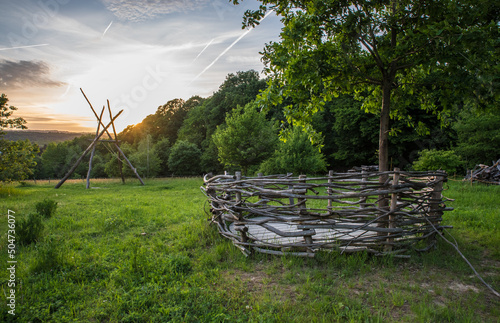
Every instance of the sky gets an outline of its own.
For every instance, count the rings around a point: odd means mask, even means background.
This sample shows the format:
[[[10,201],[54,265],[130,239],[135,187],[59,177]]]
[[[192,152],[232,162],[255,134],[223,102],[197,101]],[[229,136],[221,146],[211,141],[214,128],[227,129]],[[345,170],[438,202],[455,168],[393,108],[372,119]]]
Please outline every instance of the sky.
[[[97,120],[80,90],[81,87],[98,113],[109,99],[112,112],[124,111],[115,121],[118,131],[140,122],[160,106],[175,98],[188,99],[194,95],[211,96],[223,82],[228,74],[253,69],[261,73],[264,67],[259,53],[267,43],[278,40],[282,24],[272,11],[255,29],[242,29],[242,18],[245,10],[259,8],[257,0],[245,0],[236,6],[225,0],[0,0],[0,92],[7,95],[10,104],[19,108],[12,116],[26,119],[28,128],[33,130],[96,131]],[[105,125],[109,120],[109,114],[105,113]]]

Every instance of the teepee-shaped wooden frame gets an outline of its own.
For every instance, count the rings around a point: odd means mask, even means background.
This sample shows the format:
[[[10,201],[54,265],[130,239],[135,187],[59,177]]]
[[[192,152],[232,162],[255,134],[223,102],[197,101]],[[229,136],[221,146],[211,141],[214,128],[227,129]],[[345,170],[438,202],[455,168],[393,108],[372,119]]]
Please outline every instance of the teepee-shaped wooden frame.
[[[89,152],[92,150],[89,162],[89,169],[87,175],[87,183],[86,188],[90,188],[90,175],[92,167],[92,163],[97,143],[102,142],[112,142],[118,151],[119,155],[117,157],[121,163],[120,154],[132,170],[143,186],[145,184],[131,163],[120,148],[114,123],[117,118],[124,110],[120,110],[114,117],[112,114],[109,102],[107,99],[107,108],[109,112],[110,122],[105,126],[102,119],[106,107],[104,105],[99,117],[97,114],[91,103],[81,88],[80,89],[81,91],[98,121],[98,125],[95,138],[68,172],[55,187],[57,190],[71,175]],[[105,132],[108,136],[109,140],[101,140],[100,138]],[[114,137],[109,133],[108,128],[112,126]],[[122,181],[125,181],[122,173]],[[104,128],[100,131],[101,126]]]

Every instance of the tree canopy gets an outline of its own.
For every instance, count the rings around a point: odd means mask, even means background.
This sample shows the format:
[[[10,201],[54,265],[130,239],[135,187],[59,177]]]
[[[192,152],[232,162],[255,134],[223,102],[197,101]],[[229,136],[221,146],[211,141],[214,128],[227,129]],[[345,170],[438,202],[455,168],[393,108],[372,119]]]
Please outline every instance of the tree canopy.
[[[265,105],[282,103],[284,97],[292,99],[292,104],[284,107],[284,112],[289,122],[304,126],[311,132],[310,122],[313,114],[323,109],[325,103],[342,94],[346,93],[362,101],[363,110],[376,114],[379,118],[379,168],[387,171],[389,164],[389,147],[390,119],[404,119],[407,123],[416,125],[408,109],[413,106],[426,110],[432,110],[445,120],[453,108],[465,101],[464,97],[482,105],[498,99],[498,64],[490,64],[498,60],[498,33],[499,5],[490,1],[454,0],[426,1],[394,0],[367,1],[363,0],[346,1],[300,0],[295,1],[279,0],[261,0],[262,4],[258,10],[245,12],[243,27],[256,26],[269,10],[274,10],[282,19],[284,26],[280,35],[281,41],[266,45],[263,55],[267,73],[272,77],[268,87],[260,101]]]
[[[272,121],[266,120],[265,115],[257,111],[255,104],[250,103],[243,107],[238,107],[226,115],[225,124],[218,126],[216,131],[213,136],[213,140],[217,148],[220,161],[227,166],[239,166],[246,176],[249,166],[258,165],[271,155],[277,143],[276,129]]]
[[[1,131],[6,128],[28,129],[25,125],[27,122],[22,117],[12,118],[12,113],[18,109],[13,106],[7,106],[8,100],[7,95],[3,94],[0,97],[0,111],[1,115],[0,122],[0,181],[5,182],[17,180],[24,180],[33,174],[34,167],[36,166],[35,155],[39,152],[39,147],[28,140],[9,141],[2,139],[4,133]]]
[[[1,94],[0,97],[0,131],[5,128],[9,128],[28,129],[25,125],[27,122],[23,118],[19,117],[12,119],[11,117],[13,113],[17,108],[13,106],[8,106],[7,104],[9,100],[5,94]]]
[[[281,174],[292,173],[296,175],[305,174],[313,174],[325,172],[327,164],[324,156],[317,148],[313,146],[308,138],[308,135],[298,128],[294,128],[290,131],[290,135],[286,140],[280,142],[278,148],[271,157],[262,163],[260,167],[260,171],[267,174]]]

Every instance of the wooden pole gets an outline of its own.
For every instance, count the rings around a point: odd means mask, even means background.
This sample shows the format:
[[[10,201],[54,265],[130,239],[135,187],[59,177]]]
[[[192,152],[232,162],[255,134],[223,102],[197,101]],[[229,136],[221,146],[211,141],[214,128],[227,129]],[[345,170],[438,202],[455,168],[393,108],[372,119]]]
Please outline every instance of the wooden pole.
[[[116,142],[118,138],[113,139],[110,133],[105,129],[108,136],[110,140],[114,140],[115,141],[115,145],[118,150],[131,169],[139,180],[140,181],[142,185],[145,185],[143,181],[137,172],[137,171],[125,155]],[[80,87],[80,89],[82,93],[89,105],[91,109],[96,117],[97,119],[97,114],[94,109],[92,105],[82,89]],[[115,118],[111,118],[112,122],[111,121],[112,125],[114,125],[114,121],[116,117]],[[101,124],[104,126],[102,122],[101,120]],[[121,113],[123,110],[119,112]]]
[[[97,114],[91,103],[81,88],[80,89],[80,90],[88,103],[92,111],[97,119],[99,119]],[[109,132],[108,132],[106,128],[106,132],[109,138],[109,139],[113,139]],[[104,127],[102,120],[100,120],[100,124]],[[111,119],[113,119],[112,117]]]
[[[95,145],[98,141],[100,137],[104,134],[109,126],[111,126],[111,121],[101,132],[94,140],[75,163],[74,165],[55,187],[56,189],[60,187],[71,175],[75,170],[87,154]],[[122,110],[111,120],[113,121],[124,111]]]
[[[395,212],[397,210],[397,206],[398,194],[396,193],[392,193],[391,196],[391,200],[390,209],[391,213],[389,216],[389,222],[388,226],[390,230],[391,229],[395,227],[395,215],[391,212]],[[399,168],[395,168],[394,170],[392,186],[398,185],[399,181],[400,174],[400,170]],[[394,238],[388,238],[387,240],[390,244],[386,245],[385,251],[392,251],[392,243],[394,242]],[[388,233],[388,237],[392,234]]]
[[[244,226],[235,226],[235,229],[240,232],[243,244],[248,242],[248,238],[247,233],[249,228],[243,225]],[[236,192],[236,205],[239,207],[240,202],[242,197],[241,192]],[[242,172],[238,171],[236,172],[235,173],[236,181],[240,181],[242,176]],[[237,214],[238,218],[241,222],[243,220],[243,216],[242,212],[238,212]],[[251,248],[250,251],[251,253]]]
[[[429,203],[430,205],[429,210],[430,208],[429,216],[434,227],[439,225],[440,223],[442,213],[440,209],[440,205],[442,200],[442,192],[443,188],[444,176],[436,176],[436,184],[433,189]],[[436,231],[428,239],[429,244],[433,244],[436,237]],[[436,220],[436,217],[439,217],[439,220]]]
[[[89,189],[90,187],[90,178],[92,167],[93,158],[95,153],[95,144],[94,147],[93,147],[89,161],[89,166],[86,181],[86,189]],[[96,137],[98,136],[100,128],[102,118],[104,111],[104,106],[103,108],[100,115],[100,116],[98,120],[99,121],[98,126],[96,132]]]
[[[122,167],[122,161],[119,154],[117,154],[117,158],[119,163],[119,171],[122,181],[122,183],[125,183],[125,180]],[[115,144],[118,148],[119,144],[118,139],[114,122],[112,122],[112,127],[115,140]],[[109,100],[107,100],[107,105],[110,118],[111,120],[112,118],[112,112],[110,106]]]
[[[361,170],[362,178],[362,182],[366,182],[368,180],[367,175],[368,177],[368,167],[362,166],[362,172]],[[362,207],[362,208],[366,206],[367,199],[366,197],[362,197],[360,201],[360,207]],[[366,185],[362,185],[361,188],[365,189],[366,187]]]
[[[389,199],[387,194],[382,194],[384,195],[379,195],[378,200],[378,207],[380,211],[380,212],[385,213],[390,210],[389,209]],[[379,176],[379,183],[381,187],[381,190],[385,190],[385,187],[383,187],[386,183],[388,179],[388,175],[386,173],[382,172]],[[376,227],[387,228],[388,216],[382,216],[378,222]],[[387,234],[380,232],[377,234],[382,236]],[[380,170],[379,168],[379,171],[385,171],[384,169]]]
[[[327,189],[327,194],[328,196],[332,196],[332,191],[333,191],[330,185],[331,185],[333,181],[332,178],[334,173],[333,170],[330,170],[328,174],[328,183],[329,185]],[[332,213],[332,199],[328,199],[327,210],[328,210],[328,214],[331,215]]]
[[[303,216],[307,214],[307,208],[306,203],[307,199],[305,197],[306,194],[304,192],[304,198],[299,198],[297,199],[299,206],[299,214]],[[311,235],[304,235],[304,239],[306,243],[307,244],[312,246],[313,242]],[[307,183],[306,182],[307,175],[300,175],[299,178],[299,182],[303,183]],[[302,230],[305,231],[309,231],[311,230],[305,229]]]
[[[241,201],[241,192],[236,192],[236,205],[238,205]],[[239,171],[235,172],[236,180],[236,181],[240,181],[241,179],[241,173],[242,172]],[[238,212],[238,217],[241,221],[242,216],[241,212]]]
[[[306,209],[306,203],[307,199],[305,197],[303,198],[298,198],[299,210],[299,214],[303,215],[306,214],[307,210]],[[299,182],[301,183],[305,183],[306,181],[306,175],[300,175],[299,178]]]
[[[115,142],[115,145],[118,151],[119,151],[123,158],[139,180],[142,185],[145,185],[143,181],[136,170],[128,159],[118,145]]]

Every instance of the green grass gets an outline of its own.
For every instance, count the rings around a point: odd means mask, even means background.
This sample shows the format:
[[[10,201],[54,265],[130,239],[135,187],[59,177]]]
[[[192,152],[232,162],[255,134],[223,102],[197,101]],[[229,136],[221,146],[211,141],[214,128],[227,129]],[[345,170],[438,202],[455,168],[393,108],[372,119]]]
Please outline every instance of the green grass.
[[[423,254],[414,254],[410,260],[371,257],[363,253],[349,256],[323,252],[313,259],[269,256],[260,254],[247,258],[228,241],[219,236],[215,227],[210,225],[204,212],[205,198],[199,189],[201,178],[149,180],[144,187],[132,180],[123,185],[118,181],[93,181],[95,188],[86,190],[83,181],[68,182],[56,191],[54,183],[40,182],[35,185],[13,185],[0,187],[0,321],[14,321],[6,306],[8,293],[7,211],[14,210],[17,222],[35,212],[36,204],[46,199],[58,202],[55,214],[43,220],[45,227],[42,238],[35,244],[17,247],[16,319],[20,322],[344,322],[498,322],[500,318],[500,301],[482,285],[452,247],[440,240],[436,250]],[[445,224],[454,226],[450,233],[456,238],[463,253],[494,288],[500,290],[500,186],[488,186],[451,181],[446,195],[457,200],[448,204],[456,210],[445,214]]]

